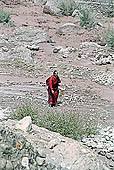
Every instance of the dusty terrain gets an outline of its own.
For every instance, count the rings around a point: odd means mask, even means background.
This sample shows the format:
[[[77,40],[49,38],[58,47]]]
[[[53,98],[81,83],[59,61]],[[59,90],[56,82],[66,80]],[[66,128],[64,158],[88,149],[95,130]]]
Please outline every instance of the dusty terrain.
[[[56,69],[59,71],[59,75],[62,81],[61,86],[65,90],[63,95],[59,97],[59,101],[63,102],[62,104],[53,109],[74,110],[80,113],[84,114],[88,114],[93,117],[98,121],[104,124],[109,125],[109,124],[114,125],[114,86],[107,86],[101,85],[95,82],[77,75],[75,79],[69,76],[71,67],[87,67],[92,69],[96,69],[106,71],[108,70],[114,73],[114,69],[113,64],[103,65],[100,66],[92,64],[89,58],[79,59],[76,53],[72,53],[66,58],[52,52],[52,46],[72,47],[77,48],[81,42],[95,42],[99,43],[103,41],[103,33],[108,27],[109,23],[113,24],[113,18],[101,18],[97,20],[105,27],[98,27],[94,29],[88,30],[83,28],[79,30],[66,29],[62,35],[57,34],[57,30],[65,23],[72,23],[77,22],[79,25],[79,19],[76,17],[74,18],[70,16],[69,17],[65,16],[61,17],[48,15],[43,13],[43,5],[34,5],[30,4],[25,6],[21,5],[13,6],[3,6],[3,8],[11,13],[11,19],[13,23],[13,26],[4,25],[0,24],[0,34],[11,34],[13,30],[21,26],[37,26],[48,31],[52,41],[52,43],[43,43],[39,44],[39,51],[35,51],[36,56],[35,54],[34,58],[36,62],[38,67],[35,69],[31,70],[20,68],[14,66],[8,61],[4,61],[0,60],[0,106],[4,108],[10,107],[14,105],[18,99],[25,98],[29,96],[40,101],[39,101],[43,107],[48,107],[47,100],[47,93],[45,83],[46,78]],[[74,93],[76,96],[74,101],[73,97]]]

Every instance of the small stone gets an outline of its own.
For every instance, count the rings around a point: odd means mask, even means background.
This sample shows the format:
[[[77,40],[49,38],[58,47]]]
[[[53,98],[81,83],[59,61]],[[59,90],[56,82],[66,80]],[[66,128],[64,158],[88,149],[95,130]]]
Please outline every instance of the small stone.
[[[2,158],[0,158],[0,168],[1,170],[5,168],[6,164],[6,160]]]
[[[6,169],[7,170],[13,170],[13,166],[11,162],[12,161],[7,160]]]
[[[46,158],[46,154],[44,149],[42,149],[38,148],[38,152],[40,157],[42,158]]]
[[[60,46],[56,47],[54,47],[53,52],[53,53],[57,53],[63,48]]]
[[[32,121],[30,116],[27,116],[22,119],[15,125],[16,129],[20,129],[26,132],[30,132],[30,131],[32,128]]]
[[[110,153],[106,153],[106,157],[107,159],[111,159],[111,154]]]
[[[101,150],[98,152],[98,153],[103,156],[107,155],[105,154],[107,153]]]
[[[22,162],[21,162],[23,167],[24,167],[28,170],[29,168],[29,160],[27,156],[22,158]]]
[[[44,158],[37,157],[36,160],[37,164],[41,166],[42,165],[44,164],[45,160]]]
[[[109,166],[112,168],[113,167],[114,169],[114,162],[110,162]]]
[[[30,46],[29,44],[27,47],[28,49],[38,51],[39,50],[39,46],[33,45]]]
[[[105,136],[106,141],[109,141],[110,139],[110,137],[109,136]]]
[[[109,148],[108,146],[108,152],[110,152],[114,151],[114,146],[110,146]]]
[[[114,155],[111,156],[112,160],[113,162],[114,160]]]

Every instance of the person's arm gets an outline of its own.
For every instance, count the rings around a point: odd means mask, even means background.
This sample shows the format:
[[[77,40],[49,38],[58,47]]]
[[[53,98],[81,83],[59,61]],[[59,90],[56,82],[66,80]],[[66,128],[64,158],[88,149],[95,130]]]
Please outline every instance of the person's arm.
[[[53,77],[50,77],[49,83],[49,87],[50,87],[52,93],[54,93],[53,88]]]
[[[61,83],[61,81],[59,77],[57,77],[58,79],[58,83]]]

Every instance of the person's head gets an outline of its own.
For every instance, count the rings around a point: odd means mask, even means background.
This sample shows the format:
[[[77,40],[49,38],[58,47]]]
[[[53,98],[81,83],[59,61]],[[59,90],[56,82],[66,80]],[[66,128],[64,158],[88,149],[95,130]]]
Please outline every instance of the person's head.
[[[58,77],[58,71],[56,70],[54,70],[53,75],[56,77]]]

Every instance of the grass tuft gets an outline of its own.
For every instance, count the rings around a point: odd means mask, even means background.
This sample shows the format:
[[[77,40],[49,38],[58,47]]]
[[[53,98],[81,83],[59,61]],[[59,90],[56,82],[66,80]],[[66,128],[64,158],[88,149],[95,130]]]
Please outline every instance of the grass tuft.
[[[11,14],[7,12],[2,9],[0,9],[0,23],[9,23],[11,18],[10,15]]]
[[[35,63],[31,63],[26,61],[25,60],[20,58],[17,58],[12,61],[12,65],[16,67],[17,68],[21,68],[25,69],[29,71],[34,71],[35,70],[37,65]]]
[[[87,8],[81,8],[78,12],[78,16],[80,20],[80,25],[81,27],[90,28],[95,27],[96,23],[95,22],[94,16],[95,17],[94,13],[89,9]]]
[[[54,110],[51,108],[44,110],[43,110],[40,108],[38,108],[34,105],[30,103],[24,103],[24,104],[19,106],[15,108],[15,111],[13,108],[12,115],[12,119],[17,119],[19,120],[26,116],[31,116],[31,117],[33,124],[36,124],[37,126],[45,128],[51,131],[59,133],[64,136],[69,137],[73,139],[77,140],[81,139],[81,137],[90,135],[91,134],[95,134],[96,130],[96,124],[89,120],[87,116],[85,117],[75,113],[76,112],[65,113],[61,111],[58,111]]]
[[[61,11],[62,15],[69,16],[71,16],[74,11],[76,7],[76,4],[74,0],[62,0],[59,5],[58,7]]]
[[[105,38],[108,46],[112,48],[114,48],[114,29],[113,28],[109,28],[105,33]]]

